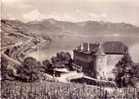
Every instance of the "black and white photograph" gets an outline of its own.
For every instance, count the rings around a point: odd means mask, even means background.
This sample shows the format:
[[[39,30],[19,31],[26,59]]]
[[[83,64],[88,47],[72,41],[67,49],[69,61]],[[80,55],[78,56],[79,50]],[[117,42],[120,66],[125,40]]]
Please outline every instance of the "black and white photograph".
[[[0,61],[1,64],[0,69],[0,99],[139,99],[139,0],[1,0],[0,3]]]

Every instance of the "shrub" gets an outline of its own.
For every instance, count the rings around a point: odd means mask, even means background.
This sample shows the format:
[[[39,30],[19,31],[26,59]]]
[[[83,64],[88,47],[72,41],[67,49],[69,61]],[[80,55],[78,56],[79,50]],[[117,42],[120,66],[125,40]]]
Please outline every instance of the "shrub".
[[[27,57],[22,64],[21,68],[18,70],[19,76],[17,78],[22,81],[27,82],[31,82],[39,79],[38,74],[39,72],[37,66],[38,68],[38,65],[36,59],[35,59],[31,57]]]

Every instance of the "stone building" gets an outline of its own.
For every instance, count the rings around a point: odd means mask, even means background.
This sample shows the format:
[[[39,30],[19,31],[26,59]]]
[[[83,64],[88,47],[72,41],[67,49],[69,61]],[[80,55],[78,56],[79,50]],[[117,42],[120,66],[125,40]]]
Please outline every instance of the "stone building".
[[[73,54],[74,66],[87,75],[98,79],[103,79],[114,78],[113,70],[115,66],[128,51],[128,47],[126,45],[119,41],[106,41],[108,42],[94,43],[83,43],[79,46],[73,50]]]

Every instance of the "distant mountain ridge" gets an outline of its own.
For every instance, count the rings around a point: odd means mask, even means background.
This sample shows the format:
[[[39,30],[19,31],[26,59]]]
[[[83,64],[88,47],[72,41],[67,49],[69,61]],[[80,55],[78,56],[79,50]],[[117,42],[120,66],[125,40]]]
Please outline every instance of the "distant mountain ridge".
[[[75,34],[90,35],[97,35],[114,34],[118,34],[129,35],[127,34],[134,35],[139,35],[139,27],[137,27],[137,26],[125,23],[114,23],[98,21],[90,21],[76,22],[60,21],[53,19],[44,19],[46,20],[37,21],[33,21],[25,23],[22,22],[17,20],[6,20],[4,21],[9,22],[14,25],[18,27],[24,31],[30,33],[35,33],[45,35],[49,35],[54,34],[54,35],[58,34],[67,33]]]
[[[48,57],[59,51],[64,51],[62,50],[71,51],[72,54],[72,51],[73,49],[83,42],[91,42],[89,43],[100,41],[120,41],[124,43],[128,46],[131,47],[138,44],[139,40],[139,27],[130,24],[122,23],[118,23],[104,22],[100,21],[100,22],[95,21],[91,21],[75,22],[60,21],[53,19],[49,19],[38,21],[33,21],[25,23],[18,20],[3,20],[5,19],[1,20],[1,44],[2,46],[11,45],[21,41],[25,41],[28,40],[21,35],[18,34],[21,34],[34,37],[35,38],[37,38],[42,37],[51,42],[49,47],[44,44],[45,45],[42,44],[43,47],[41,51],[42,58],[40,59],[44,59],[44,57],[48,56]]]
[[[53,19],[47,19],[39,21],[33,21],[25,23],[18,20],[6,20],[2,19],[1,22],[2,32],[6,32],[2,30],[4,29],[2,28],[7,28],[8,31],[11,32],[19,33],[27,35],[35,36],[40,35],[45,38],[54,41],[58,46],[58,41],[62,42],[65,46],[66,45],[68,44],[64,41],[68,41],[66,40],[69,39],[68,43],[71,41],[76,42],[80,42],[88,40],[88,36],[90,41],[94,39],[93,37],[102,37],[107,36],[111,38],[111,40],[113,36],[117,36],[120,37],[124,36],[128,37],[132,37],[132,41],[134,37],[139,37],[139,27],[130,24],[122,23],[115,23],[105,22],[99,21],[101,22],[95,21],[90,21],[76,22],[60,21]],[[9,27],[8,28],[6,24],[10,24],[11,26]],[[14,25],[15,29],[11,28],[12,25],[13,27]],[[4,43],[5,39],[2,39],[3,43]],[[123,38],[119,38],[118,41],[119,39],[121,40]],[[81,37],[82,39],[79,38]],[[10,37],[11,39],[11,36]]]
[[[129,24],[123,23],[115,23],[105,22],[91,21],[75,22],[76,23],[64,21],[60,21],[53,19],[45,19],[47,20],[38,21],[34,21],[26,23],[32,28],[34,28],[45,31],[49,34],[50,33],[56,33],[54,34],[63,33],[73,33],[89,35],[95,34],[95,35],[99,34],[101,35],[117,33],[119,34],[121,33],[126,35],[127,34],[138,34],[139,36],[139,27]]]

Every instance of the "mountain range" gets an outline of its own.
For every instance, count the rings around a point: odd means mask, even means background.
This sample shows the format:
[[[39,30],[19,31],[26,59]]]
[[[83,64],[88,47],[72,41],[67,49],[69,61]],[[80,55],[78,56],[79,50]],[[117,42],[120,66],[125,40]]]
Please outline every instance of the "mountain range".
[[[39,21],[33,21],[25,23],[18,20],[14,20],[2,19],[1,22],[2,35],[1,36],[2,45],[7,45],[6,41],[8,44],[12,42],[14,43],[18,41],[25,41],[25,39],[18,34],[23,34],[28,36],[39,37],[41,36],[42,37],[48,40],[51,40],[51,46],[49,46],[49,51],[47,47],[43,50],[47,50],[44,52],[48,54],[63,50],[70,50],[70,51],[77,46],[82,42],[88,42],[100,41],[116,40],[121,41],[129,46],[131,46],[134,44],[138,44],[139,40],[139,27],[136,26],[131,24],[123,23],[117,23],[98,21],[91,21],[75,22],[61,21],[53,19],[47,19]],[[41,54],[44,55],[44,53]]]
[[[13,25],[17,27],[21,30],[25,32],[32,33],[36,33],[40,34],[40,33],[44,35],[45,34],[49,34],[49,35],[53,34],[58,35],[56,34],[68,33],[73,34],[90,35],[97,35],[114,34],[119,34],[123,35],[132,34],[134,35],[135,34],[139,35],[139,27],[137,27],[137,26],[125,23],[114,23],[99,21],[91,21],[75,22],[76,23],[64,21],[60,21],[53,19],[44,19],[46,20],[38,21],[33,21],[25,23],[22,22],[17,20],[5,20],[5,22],[6,22]]]
[[[90,35],[97,35],[114,34],[121,34],[125,35],[130,34],[135,34],[139,35],[139,27],[129,24],[123,23],[114,23],[99,21],[91,21],[75,22],[76,23],[64,21],[60,21],[53,19],[47,19],[45,20],[40,21],[36,21],[28,22],[27,24],[30,28],[30,29],[34,28],[32,29],[41,30],[39,31],[44,32],[49,34],[52,33],[50,34],[55,34],[68,33],[73,34]]]

